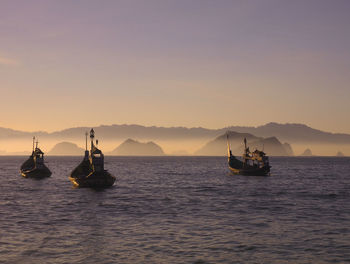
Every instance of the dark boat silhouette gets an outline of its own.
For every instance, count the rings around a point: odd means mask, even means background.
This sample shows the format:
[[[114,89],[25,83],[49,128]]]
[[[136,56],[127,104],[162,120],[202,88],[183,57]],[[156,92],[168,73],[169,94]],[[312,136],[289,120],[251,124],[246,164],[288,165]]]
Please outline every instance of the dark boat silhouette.
[[[90,153],[87,149],[87,132],[86,135],[86,146],[85,155],[83,160],[72,172],[69,178],[75,187],[105,188],[113,185],[116,179],[113,175],[111,175],[108,171],[104,169],[104,156],[101,150],[97,149],[98,140],[96,140],[96,147],[94,144],[94,130],[91,128],[90,135],[91,142],[91,146]]]
[[[266,176],[270,174],[270,170],[271,166],[269,164],[269,159],[263,151],[255,150],[254,152],[250,152],[249,147],[247,147],[247,141],[244,137],[245,150],[243,155],[242,160],[237,159],[232,153],[230,147],[228,134],[227,133],[228,155],[228,163],[230,171],[234,174],[254,176]]]
[[[33,148],[31,156],[23,163],[20,169],[21,175],[24,177],[38,178],[37,179],[48,177],[51,176],[52,173],[44,163],[44,154],[38,146],[38,140],[34,149],[35,139],[35,137],[33,137]]]

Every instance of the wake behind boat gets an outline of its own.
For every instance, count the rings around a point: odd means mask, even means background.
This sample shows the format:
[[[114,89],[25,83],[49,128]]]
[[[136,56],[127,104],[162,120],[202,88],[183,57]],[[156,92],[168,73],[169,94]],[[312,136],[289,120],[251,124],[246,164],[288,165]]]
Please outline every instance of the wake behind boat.
[[[38,146],[38,140],[36,143],[36,147],[34,148],[35,141],[35,137],[33,137],[33,148],[31,156],[23,163],[20,169],[21,175],[24,177],[38,178],[37,179],[48,177],[51,176],[51,172],[48,168],[44,163],[44,154]]]
[[[87,132],[86,135],[86,146],[85,155],[83,161],[74,169],[69,177],[74,186],[79,187],[102,188],[109,187],[113,185],[116,179],[113,175],[111,175],[108,171],[104,169],[104,156],[101,150],[97,149],[98,140],[96,140],[96,147],[94,144],[94,130],[91,128],[90,135],[91,142],[91,146],[90,153],[87,149]]]
[[[266,176],[270,174],[270,170],[271,166],[269,164],[269,159],[263,151],[255,150],[254,152],[250,152],[249,147],[247,147],[247,141],[244,137],[245,150],[242,159],[242,161],[236,158],[232,153],[230,147],[229,140],[229,136],[227,133],[228,155],[228,163],[230,171],[234,174],[246,175],[255,176]]]

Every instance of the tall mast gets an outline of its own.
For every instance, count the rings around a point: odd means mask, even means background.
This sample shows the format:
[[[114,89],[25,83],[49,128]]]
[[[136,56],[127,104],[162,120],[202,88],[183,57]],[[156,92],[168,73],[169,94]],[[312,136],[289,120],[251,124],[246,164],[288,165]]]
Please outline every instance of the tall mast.
[[[87,152],[87,144],[88,132],[85,132],[86,140],[85,144],[86,142],[86,149],[85,149]]]
[[[247,146],[247,142],[246,138],[244,138],[245,150],[244,158],[245,156],[244,161],[245,164],[248,158],[249,154]]]
[[[34,153],[34,148],[35,140],[35,136],[33,136],[33,145],[32,143],[33,147],[32,145],[32,150]]]
[[[90,131],[91,146],[91,151],[93,148],[94,144],[93,143],[94,135],[94,131],[92,128]]]
[[[226,134],[227,138],[227,142],[228,152],[228,157],[232,156],[231,155],[230,144],[229,139],[229,135],[228,130]]]

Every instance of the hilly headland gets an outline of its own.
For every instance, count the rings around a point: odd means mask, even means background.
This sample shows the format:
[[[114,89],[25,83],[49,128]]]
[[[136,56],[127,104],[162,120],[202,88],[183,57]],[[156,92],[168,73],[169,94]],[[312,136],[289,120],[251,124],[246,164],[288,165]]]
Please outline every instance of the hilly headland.
[[[232,150],[239,152],[239,148],[242,148],[242,138],[245,133],[252,148],[256,147],[261,149],[264,146],[267,153],[271,147],[271,153],[275,153],[279,155],[291,155],[294,153],[301,153],[307,148],[311,148],[314,155],[323,155],[334,156],[341,148],[344,155],[350,152],[350,134],[340,133],[334,133],[318,130],[303,124],[289,124],[270,123],[256,127],[232,126],[216,129],[210,129],[199,127],[192,128],[182,127],[164,127],[120,124],[110,125],[102,125],[94,128],[99,137],[101,146],[105,151],[105,153],[122,153],[123,151],[115,149],[129,138],[137,142],[152,142],[160,147],[165,154],[180,153],[186,153],[186,155],[222,155],[219,153],[226,153],[226,147],[221,151],[222,144],[220,138],[228,131],[232,133],[232,141],[237,141],[236,149]],[[56,144],[64,142],[69,142],[77,145],[78,149],[85,145],[84,133],[90,129],[90,127],[75,127],[49,133],[41,130],[29,132],[0,127],[0,136],[1,150],[0,155],[7,155],[30,152],[31,148],[31,139],[34,134],[41,142],[42,147],[44,151],[51,150]],[[56,146],[52,153],[60,153]],[[79,151],[71,149],[69,153],[76,153]],[[142,150],[142,144],[137,147]],[[125,153],[133,154],[127,151]],[[131,144],[129,149],[132,150]],[[237,136],[233,136],[235,132]]]

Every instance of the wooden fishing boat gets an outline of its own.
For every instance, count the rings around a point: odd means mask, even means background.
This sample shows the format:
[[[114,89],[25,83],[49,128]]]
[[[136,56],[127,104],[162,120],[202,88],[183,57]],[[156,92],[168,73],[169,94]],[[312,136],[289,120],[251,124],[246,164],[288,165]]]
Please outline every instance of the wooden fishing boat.
[[[23,177],[37,178],[38,179],[49,177],[52,174],[48,167],[44,164],[44,154],[38,146],[38,140],[34,149],[35,139],[35,137],[33,137],[33,148],[31,156],[21,165],[20,172]]]
[[[87,149],[87,132],[86,135],[86,146],[85,155],[83,160],[72,172],[69,177],[69,179],[73,184],[76,187],[105,188],[113,185],[116,179],[113,175],[111,175],[108,171],[104,169],[104,156],[101,150],[97,149],[98,141],[96,139],[96,147],[93,141],[94,139],[94,131],[95,130],[91,129],[90,134],[91,144],[91,148],[89,152]]]
[[[270,170],[271,166],[269,164],[269,158],[264,152],[259,150],[255,150],[254,152],[250,152],[249,147],[247,147],[247,141],[245,137],[244,140],[245,150],[241,161],[232,154],[230,147],[228,134],[227,133],[228,155],[228,163],[230,171],[234,174],[253,176],[265,176],[270,175]]]

